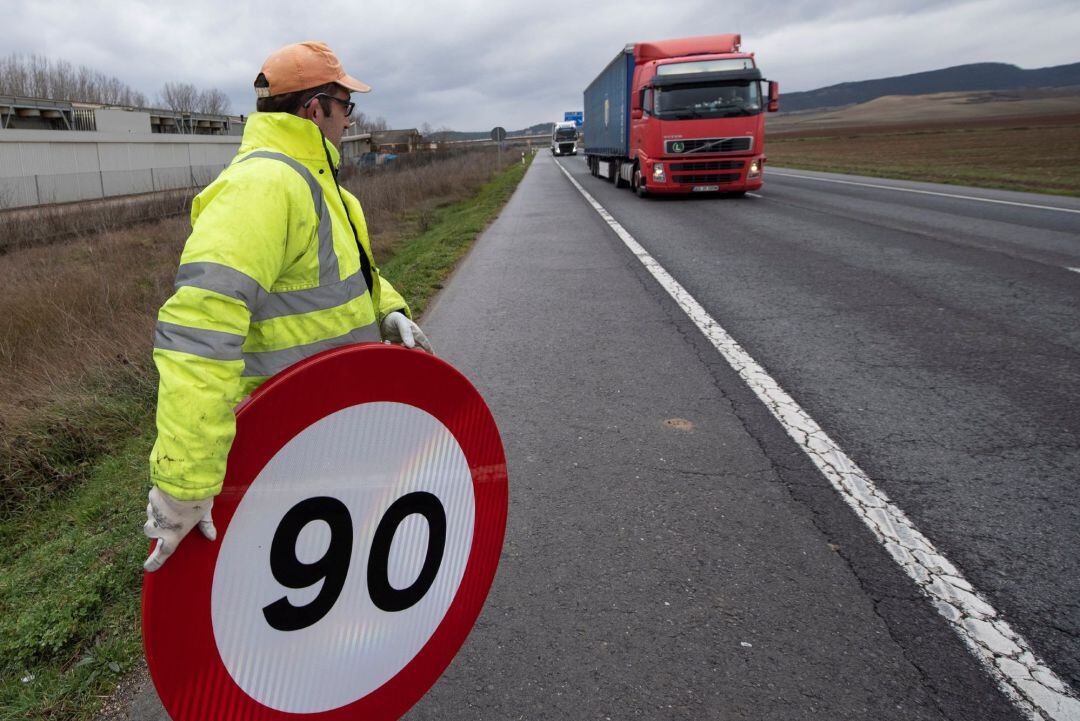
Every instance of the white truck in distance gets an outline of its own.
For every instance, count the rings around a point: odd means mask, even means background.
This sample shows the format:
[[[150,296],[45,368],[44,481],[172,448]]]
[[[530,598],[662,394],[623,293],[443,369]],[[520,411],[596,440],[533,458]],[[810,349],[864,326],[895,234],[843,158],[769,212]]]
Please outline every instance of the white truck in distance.
[[[552,154],[556,156],[567,155],[576,155],[577,151],[576,145],[577,135],[577,129],[576,124],[572,121],[556,122],[552,132],[551,148]]]

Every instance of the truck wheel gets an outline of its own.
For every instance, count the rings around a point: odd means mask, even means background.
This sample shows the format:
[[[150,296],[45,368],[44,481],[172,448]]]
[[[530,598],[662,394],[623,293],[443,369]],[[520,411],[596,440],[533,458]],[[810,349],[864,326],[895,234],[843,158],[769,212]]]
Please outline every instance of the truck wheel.
[[[635,169],[632,184],[632,189],[639,198],[645,198],[648,194],[646,186],[642,179],[640,169]]]
[[[616,163],[613,181],[615,188],[624,188],[628,186],[628,183],[622,179],[621,173],[621,169],[622,163]]]

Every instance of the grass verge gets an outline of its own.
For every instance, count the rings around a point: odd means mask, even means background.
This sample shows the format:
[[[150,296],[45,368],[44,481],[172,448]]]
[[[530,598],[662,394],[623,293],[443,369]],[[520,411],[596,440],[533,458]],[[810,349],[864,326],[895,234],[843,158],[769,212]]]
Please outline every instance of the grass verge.
[[[902,126],[890,131],[847,128],[833,128],[788,135],[770,133],[765,140],[770,165],[819,171],[1063,195],[1080,196],[1080,124],[1053,124],[1040,126],[1036,123],[987,127],[944,126],[906,131]]]
[[[92,719],[125,673],[141,664],[140,611],[141,562],[148,548],[139,531],[143,517],[147,457],[153,440],[151,430],[131,434],[131,429],[153,429],[153,386],[138,368],[127,381],[115,375],[96,383],[93,414],[122,420],[112,440],[102,439],[96,457],[65,469],[71,478],[63,493],[0,521],[0,712],[0,721],[35,719],[70,721]],[[395,254],[380,265],[380,269],[406,296],[419,314],[468,247],[506,202],[527,168],[516,164],[498,173],[471,197],[418,214],[405,226],[424,231],[398,242]],[[81,437],[78,422],[50,428],[47,434],[53,444],[74,443]],[[65,418],[65,408],[44,411],[42,418]]]
[[[8,540],[2,561],[4,572],[0,587],[0,655],[3,659],[3,676],[0,685],[0,719],[90,719],[111,687],[140,660],[139,609],[140,564],[148,546],[137,535],[142,510],[138,501],[145,492],[146,461],[152,437],[145,432],[120,444],[116,451],[88,469],[85,480],[69,496],[5,529]]]
[[[448,204],[430,211],[422,210],[414,220],[414,229],[426,228],[414,236],[409,242],[399,245],[391,258],[380,265],[380,270],[395,286],[409,302],[415,315],[422,313],[428,301],[442,286],[443,281],[479,234],[507,201],[527,169],[527,165],[515,164],[498,174],[468,201]]]

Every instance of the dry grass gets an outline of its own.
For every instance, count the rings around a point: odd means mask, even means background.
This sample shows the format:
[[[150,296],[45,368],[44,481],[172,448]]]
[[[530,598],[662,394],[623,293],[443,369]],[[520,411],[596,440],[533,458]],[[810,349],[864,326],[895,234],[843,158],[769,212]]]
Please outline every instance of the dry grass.
[[[154,385],[149,353],[156,308],[169,291],[187,223],[172,219],[44,247],[27,248],[0,258],[0,518],[33,507],[76,480],[84,465],[108,450],[117,438],[136,434],[149,415]]]
[[[180,251],[189,229],[187,218],[174,217],[117,230],[86,232],[122,221],[104,219],[105,209],[91,208],[85,218],[69,209],[62,221],[67,232],[80,234],[63,242],[23,230],[22,240],[0,255],[0,519],[31,507],[76,481],[81,468],[150,421],[156,383],[150,357],[156,311],[170,293]],[[376,258],[384,263],[402,239],[425,229],[434,207],[468,196],[491,177],[497,165],[492,153],[472,153],[356,173],[345,182],[360,198],[373,233]],[[54,212],[48,208],[40,217],[23,216],[22,223],[47,224]]]
[[[148,222],[173,217],[185,217],[189,214],[191,201],[197,189],[183,189],[150,194],[83,202],[0,210],[0,254],[23,248],[58,242],[87,235],[122,229],[141,222]]]
[[[428,229],[434,208],[467,197],[492,176],[500,162],[494,149],[479,149],[446,155],[432,155],[400,156],[393,165],[360,170],[350,170],[343,174],[342,184],[358,197],[364,209],[376,257],[383,257],[391,252],[403,236]],[[504,167],[509,160],[505,153],[501,162]],[[406,218],[411,222],[401,222]]]
[[[845,108],[785,113],[769,117],[767,123],[772,131],[786,132],[806,129],[902,125],[909,129],[916,126],[950,123],[973,127],[988,123],[1004,123],[1016,125],[1018,119],[1027,122],[1037,117],[1040,124],[1054,123],[1058,119],[1080,116],[1080,88],[1022,89],[1003,91],[956,92],[906,96],[886,96]],[[781,111],[785,103],[781,97]]]
[[[5,403],[13,392],[29,399],[31,386],[38,387],[37,403],[17,428],[6,426],[0,450],[0,633],[0,719],[92,719],[117,678],[139,664],[142,655],[138,630],[140,565],[147,548],[133,516],[146,489],[146,464],[153,432],[153,374],[149,370],[149,331],[155,308],[166,293],[186,230],[183,222],[166,223],[0,256],[0,281],[11,287],[1,311],[21,320],[0,327],[6,354]],[[379,256],[383,269],[421,305],[471,241],[508,198],[526,168],[516,165],[511,172],[500,173],[463,201],[433,211],[430,230],[403,245],[396,257]],[[408,207],[399,222],[418,229],[419,217]],[[401,178],[421,188],[424,180],[403,167]],[[115,352],[130,354],[116,362]]]
[[[187,224],[181,219],[171,219],[121,230],[88,236],[67,243],[25,249],[0,257],[0,418],[8,420],[48,400],[59,387],[81,381],[89,370],[108,364],[130,362],[149,345],[156,308],[168,294]]]
[[[767,132],[766,151],[770,164],[803,169],[1068,195],[1080,196],[1080,116],[983,120],[978,122],[921,122],[917,124],[849,128],[824,128],[787,133]]]
[[[170,291],[179,253],[189,228],[186,217],[173,217],[153,222],[135,224],[116,231],[108,227],[124,222],[113,209],[94,207],[81,214],[70,210],[58,215],[55,208],[43,209],[37,217],[24,214],[20,224],[41,227],[59,218],[76,238],[63,243],[35,244],[0,255],[0,418],[7,418],[53,394],[58,386],[81,380],[89,369],[145,356],[150,342],[155,313]],[[472,153],[351,174],[344,182],[360,199],[376,244],[376,257],[383,261],[389,254],[391,241],[418,229],[425,230],[426,210],[467,196],[492,176],[496,162],[491,153]],[[156,207],[174,216],[177,208],[165,200]],[[150,212],[150,206],[143,204],[140,212]]]

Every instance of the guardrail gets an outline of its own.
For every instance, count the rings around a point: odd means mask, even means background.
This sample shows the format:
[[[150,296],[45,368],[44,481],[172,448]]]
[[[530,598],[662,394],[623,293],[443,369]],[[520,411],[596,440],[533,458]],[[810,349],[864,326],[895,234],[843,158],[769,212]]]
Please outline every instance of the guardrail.
[[[543,134],[539,135],[517,136],[507,136],[503,143],[506,144],[514,144],[523,141],[550,142],[551,138],[551,134]],[[451,140],[444,142],[450,145],[462,145],[493,146],[498,143],[488,138],[481,138],[479,139]]]

